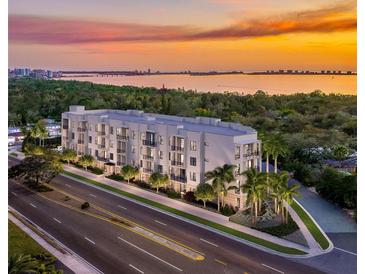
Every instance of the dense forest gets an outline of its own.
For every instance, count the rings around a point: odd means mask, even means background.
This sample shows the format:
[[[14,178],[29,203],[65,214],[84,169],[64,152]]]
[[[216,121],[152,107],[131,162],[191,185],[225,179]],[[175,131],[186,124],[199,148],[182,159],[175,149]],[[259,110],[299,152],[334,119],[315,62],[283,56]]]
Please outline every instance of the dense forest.
[[[339,144],[345,146],[350,153],[356,151],[357,117],[357,96],[334,94],[327,95],[318,90],[307,94],[301,93],[290,95],[278,95],[270,96],[261,90],[252,95],[241,95],[233,93],[200,93],[189,91],[167,89],[145,88],[126,86],[121,87],[117,86],[95,84],[88,82],[49,80],[21,79],[9,79],[9,125],[23,125],[27,123],[34,123],[43,118],[52,118],[60,121],[61,113],[68,110],[68,106],[74,104],[86,105],[86,109],[112,108],[117,109],[138,109],[147,112],[186,116],[205,116],[218,117],[225,121],[239,122],[253,127],[261,134],[278,134],[285,139],[290,153],[285,158],[279,159],[280,166],[290,171],[295,171],[297,178],[308,180],[307,184],[312,184],[311,177],[317,177],[316,173],[311,171],[318,169],[322,171],[321,164],[325,154],[319,154],[313,149],[322,148],[332,148]]]

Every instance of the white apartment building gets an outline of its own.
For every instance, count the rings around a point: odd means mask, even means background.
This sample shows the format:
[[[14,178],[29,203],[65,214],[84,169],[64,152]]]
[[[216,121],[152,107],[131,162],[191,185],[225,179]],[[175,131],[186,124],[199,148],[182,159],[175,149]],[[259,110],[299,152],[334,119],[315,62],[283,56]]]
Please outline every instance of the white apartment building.
[[[93,156],[97,161],[97,165],[102,168],[108,173],[118,173],[123,165],[130,165],[140,168],[140,179],[147,181],[151,173],[158,172],[169,175],[171,186],[178,192],[192,191],[201,183],[205,181],[205,173],[225,164],[233,164],[237,166],[236,175],[250,168],[256,168],[261,169],[261,145],[257,137],[257,132],[252,128],[236,123],[223,122],[219,119],[203,117],[184,117],[147,113],[137,110],[113,110],[109,109],[97,110],[85,110],[84,106],[70,106],[69,111],[62,114],[62,147],[74,149],[78,155],[88,154]],[[245,196],[239,191],[230,190],[225,199],[226,203],[239,208],[245,207]],[[238,187],[246,182],[244,176],[237,176],[237,180],[233,183]]]

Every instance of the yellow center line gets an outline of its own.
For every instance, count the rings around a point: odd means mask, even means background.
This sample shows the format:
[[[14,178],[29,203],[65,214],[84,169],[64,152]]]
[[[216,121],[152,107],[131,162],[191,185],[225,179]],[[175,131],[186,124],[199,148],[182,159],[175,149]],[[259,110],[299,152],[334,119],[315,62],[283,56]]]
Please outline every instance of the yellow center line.
[[[225,266],[227,266],[227,263],[224,262],[217,259],[215,259],[215,262],[219,263]]]

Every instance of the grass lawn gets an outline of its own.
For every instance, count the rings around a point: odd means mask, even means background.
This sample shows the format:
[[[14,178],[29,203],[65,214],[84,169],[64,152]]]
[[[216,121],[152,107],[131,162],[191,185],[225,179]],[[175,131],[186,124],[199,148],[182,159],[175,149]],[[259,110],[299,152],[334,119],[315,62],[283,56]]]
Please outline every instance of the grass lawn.
[[[167,206],[151,200],[132,194],[102,183],[98,182],[70,172],[64,170],[64,174],[75,178],[83,181],[87,183],[113,192],[135,200],[152,206],[194,221],[201,224],[211,227],[218,230],[235,236],[273,250],[288,254],[295,255],[303,255],[308,254],[300,250],[276,244],[262,239],[242,232],[219,224],[202,218]]]
[[[329,243],[327,239],[318,227],[308,215],[296,201],[293,201],[292,205],[291,206],[296,212],[301,219],[305,224],[312,235],[319,244],[321,248],[325,250],[329,247]]]
[[[8,220],[8,252],[9,256],[11,256],[17,254],[26,254],[37,255],[44,252],[49,253],[34,240],[12,222]]]

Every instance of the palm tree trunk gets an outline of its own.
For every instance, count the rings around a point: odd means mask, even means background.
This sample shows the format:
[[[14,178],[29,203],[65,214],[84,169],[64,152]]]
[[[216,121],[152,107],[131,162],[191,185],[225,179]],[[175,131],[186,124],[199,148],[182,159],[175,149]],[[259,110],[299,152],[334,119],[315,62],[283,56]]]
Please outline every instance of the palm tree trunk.
[[[206,208],[206,202],[207,201],[203,200],[204,208]]]
[[[285,217],[286,220],[286,224],[288,224],[288,208],[286,208],[286,219]]]
[[[217,197],[218,211],[219,213],[220,211],[220,206],[219,193],[218,193]]]
[[[131,179],[128,179],[127,182],[127,184],[129,184],[129,180]]]
[[[156,193],[159,193],[159,190],[158,192],[159,188],[157,186],[156,191]]]
[[[267,153],[266,158],[266,173],[269,173],[269,156]]]
[[[255,224],[257,222],[258,210],[258,202],[255,202]]]
[[[259,214],[261,213],[262,205],[262,201],[260,198],[258,202],[259,206],[258,210]]]
[[[274,160],[274,173],[277,174],[277,157],[275,157]]]
[[[274,198],[274,210],[277,215],[277,198]]]

